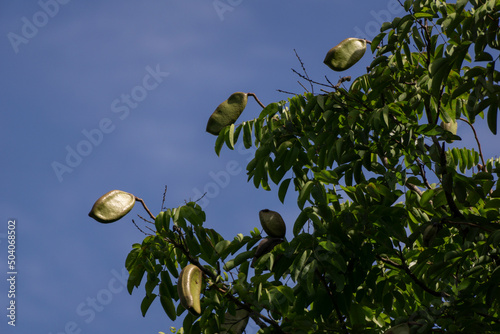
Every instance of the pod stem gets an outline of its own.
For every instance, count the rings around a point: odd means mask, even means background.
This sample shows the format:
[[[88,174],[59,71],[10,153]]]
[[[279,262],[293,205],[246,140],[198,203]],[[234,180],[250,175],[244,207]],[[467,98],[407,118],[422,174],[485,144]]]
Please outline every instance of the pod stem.
[[[142,199],[135,196],[135,200],[141,202],[141,203],[146,211],[153,220],[156,218],[150,211],[143,200]]]
[[[259,105],[263,108],[267,107],[257,98],[256,94],[252,93],[247,93],[248,97],[249,96],[255,97],[254,98]]]

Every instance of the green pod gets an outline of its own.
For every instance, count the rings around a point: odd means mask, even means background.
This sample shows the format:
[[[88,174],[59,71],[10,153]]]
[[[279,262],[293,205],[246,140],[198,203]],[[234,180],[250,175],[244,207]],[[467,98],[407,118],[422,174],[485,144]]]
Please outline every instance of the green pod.
[[[133,207],[135,203],[135,195],[123,191],[117,190],[112,190],[99,198],[94,204],[91,211],[89,212],[89,216],[101,223],[110,223],[116,221],[120,219],[128,213]]]
[[[247,103],[248,97],[247,93],[239,92],[235,92],[226,100],[220,104],[212,114],[208,121],[206,129],[207,132],[214,135],[218,135],[223,128],[232,124],[234,124],[245,108]]]
[[[456,135],[458,126],[457,122],[453,120],[454,121],[448,122],[441,122],[440,126],[445,130],[450,132],[454,135]],[[454,140],[449,140],[451,141],[447,141],[450,143],[454,142]]]
[[[410,329],[407,323],[403,323],[390,328],[390,329],[384,332],[384,334],[410,334]]]
[[[199,316],[201,313],[201,308],[200,297],[202,285],[202,273],[200,269],[196,266],[192,264],[188,264],[180,273],[177,285],[178,293],[180,300],[181,305],[195,316]]]
[[[286,231],[286,225],[280,214],[274,211],[269,210],[265,209],[259,212],[259,218],[262,226],[264,230],[270,237],[275,238],[284,238]]]
[[[354,38],[347,38],[331,49],[328,52],[323,62],[334,71],[342,71],[346,70],[352,66],[360,60],[363,56],[366,50],[366,40],[362,39]]]
[[[426,226],[422,235],[423,240],[423,244],[425,247],[429,247],[435,238],[438,231],[438,227],[433,224]]]

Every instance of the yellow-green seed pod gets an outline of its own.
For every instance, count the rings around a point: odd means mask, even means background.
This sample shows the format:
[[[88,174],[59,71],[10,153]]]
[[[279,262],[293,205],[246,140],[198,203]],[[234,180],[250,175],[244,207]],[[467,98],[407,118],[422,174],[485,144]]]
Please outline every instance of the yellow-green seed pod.
[[[110,223],[116,221],[120,219],[128,213],[133,207],[135,203],[135,195],[123,191],[117,190],[112,190],[99,198],[94,204],[91,211],[90,210],[89,216],[102,223]]]
[[[247,93],[237,92],[232,94],[229,98],[220,104],[213,113],[209,119],[207,124],[206,131],[214,135],[218,135],[223,128],[229,125],[234,124],[245,108],[247,103],[248,97]]]
[[[454,120],[450,122],[441,122],[440,126],[445,130],[450,132],[454,135],[458,134],[457,133],[458,123]],[[454,141],[454,140],[450,140],[449,143],[455,142]]]
[[[194,315],[199,316],[201,313],[201,308],[200,297],[202,285],[202,271],[196,266],[192,264],[188,264],[181,272],[178,279],[177,287],[178,293],[180,300],[181,305]]]
[[[275,238],[284,238],[286,231],[286,225],[280,214],[274,211],[269,210],[265,209],[259,212],[259,218],[262,226],[264,230],[270,237]]]
[[[328,52],[323,62],[334,71],[342,71],[346,70],[352,66],[360,60],[363,56],[366,50],[366,40],[362,39],[354,38],[347,38],[331,49]]]
[[[432,224],[426,227],[422,235],[423,240],[423,244],[426,248],[427,247],[431,246],[432,241],[434,240],[438,231],[438,227]]]

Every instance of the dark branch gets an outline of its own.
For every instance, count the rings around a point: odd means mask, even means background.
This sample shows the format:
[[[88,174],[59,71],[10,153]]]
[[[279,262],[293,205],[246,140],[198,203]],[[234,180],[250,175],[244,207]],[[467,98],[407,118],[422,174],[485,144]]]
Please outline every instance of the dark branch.
[[[484,157],[482,151],[481,145],[477,135],[477,133],[473,125],[467,119],[463,118],[459,118],[459,120],[460,120],[467,123],[471,128],[474,134],[476,142],[477,142],[478,146],[478,148],[482,163],[484,167],[486,172],[487,172]]]

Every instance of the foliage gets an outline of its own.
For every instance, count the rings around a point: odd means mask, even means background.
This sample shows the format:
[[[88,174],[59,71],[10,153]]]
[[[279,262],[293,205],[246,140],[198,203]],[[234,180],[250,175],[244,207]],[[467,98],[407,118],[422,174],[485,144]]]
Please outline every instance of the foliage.
[[[500,93],[500,73],[494,68],[499,63],[500,37],[499,22],[500,2],[493,0],[459,0],[454,3],[425,0],[404,1],[407,14],[383,25],[380,33],[370,44],[375,57],[365,74],[355,79],[349,88],[323,83],[330,89],[320,94],[306,93],[266,106],[258,118],[223,128],[216,141],[216,154],[225,146],[232,150],[239,139],[246,148],[257,147],[254,158],[247,166],[249,181],[265,190],[276,190],[281,202],[288,196],[297,195],[297,204],[301,211],[293,225],[293,238],[280,243],[256,261],[254,270],[250,265],[257,244],[262,238],[258,229],[226,241],[217,231],[204,226],[206,215],[196,202],[165,210],[154,217],[156,230],[140,244],[135,244],[126,261],[129,272],[128,289],[130,293],[146,279],[144,299],[140,307],[144,316],[154,299],[159,299],[170,320],[183,315],[183,333],[218,333],[225,318],[235,314],[237,309],[244,309],[263,332],[313,333],[318,332],[381,333],[398,324],[407,323],[412,333],[445,332],[500,332],[500,189],[498,185],[500,159],[485,161],[480,148],[460,147],[460,137],[444,130],[438,123],[459,120],[463,129],[473,129],[477,120],[486,118],[489,129],[496,134]],[[191,262],[203,271],[204,281],[201,316],[197,318],[180,306],[176,283],[180,270]]]

